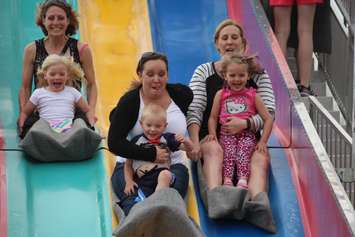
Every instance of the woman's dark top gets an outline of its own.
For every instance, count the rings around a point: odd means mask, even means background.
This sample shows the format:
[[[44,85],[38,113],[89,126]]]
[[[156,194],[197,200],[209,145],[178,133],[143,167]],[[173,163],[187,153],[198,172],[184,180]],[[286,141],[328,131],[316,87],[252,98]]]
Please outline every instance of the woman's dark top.
[[[116,155],[128,158],[138,158],[145,161],[154,161],[156,157],[156,151],[155,147],[145,148],[139,146],[127,140],[127,136],[128,134],[134,126],[139,116],[140,102],[140,87],[124,94],[120,99],[116,107],[110,112],[110,126],[108,134],[108,149]],[[190,88],[181,84],[167,84],[167,90],[171,98],[180,109],[186,116],[187,110],[193,98],[193,94]]]
[[[35,58],[33,65],[33,72],[34,78],[35,88],[37,88],[38,79],[37,77],[37,73],[39,69],[48,55],[49,55],[45,48],[44,42],[44,38],[40,38],[42,39],[35,40],[36,49],[36,53]],[[78,47],[78,40],[77,40],[73,38],[68,38],[68,39],[60,54],[61,55],[65,55],[65,54],[69,48],[69,53],[70,55],[76,63],[81,64],[80,61],[80,57]],[[82,81],[78,80],[74,82],[74,87],[80,91],[81,87],[81,82]]]

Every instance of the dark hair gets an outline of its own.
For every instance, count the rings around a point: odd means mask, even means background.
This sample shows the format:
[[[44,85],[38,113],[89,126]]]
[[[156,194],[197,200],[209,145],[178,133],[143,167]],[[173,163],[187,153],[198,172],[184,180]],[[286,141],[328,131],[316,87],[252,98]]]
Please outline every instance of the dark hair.
[[[79,24],[78,17],[76,13],[73,9],[71,5],[64,0],[47,0],[37,6],[36,23],[37,25],[41,27],[42,31],[45,35],[49,35],[43,23],[43,21],[49,8],[53,6],[56,6],[64,10],[68,19],[69,19],[69,24],[65,34],[70,36],[76,34],[77,28],[78,30]]]
[[[143,72],[144,66],[145,63],[151,60],[161,60],[165,63],[167,71],[168,71],[168,62],[167,58],[164,54],[157,52],[144,52],[139,60],[136,70],[137,75],[140,76],[141,73]],[[142,84],[143,83],[139,80],[133,80],[130,85],[129,90],[135,89],[141,86]]]
[[[151,60],[160,60],[164,61],[164,62],[166,66],[167,72],[168,70],[168,61],[167,57],[163,54],[158,52],[146,52],[144,53],[143,53],[138,63],[136,70],[137,75],[140,75],[138,74],[142,73],[144,66],[145,63]]]

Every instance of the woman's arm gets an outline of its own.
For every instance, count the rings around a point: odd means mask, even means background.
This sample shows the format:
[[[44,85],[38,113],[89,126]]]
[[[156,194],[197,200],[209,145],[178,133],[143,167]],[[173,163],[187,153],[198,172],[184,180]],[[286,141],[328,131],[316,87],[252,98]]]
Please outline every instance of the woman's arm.
[[[209,135],[211,135],[214,140],[217,140],[217,127],[220,110],[220,103],[222,90],[219,90],[216,94],[213,101],[213,105],[212,108],[208,122],[208,127]]]
[[[139,93],[137,89],[133,91],[129,92],[122,96],[113,112],[111,112],[110,117],[110,127],[108,133],[108,146],[110,151],[116,155],[131,159],[143,160],[146,161],[155,161],[157,154],[155,147],[148,148],[144,148],[139,146],[132,142],[127,139],[127,135],[134,126],[138,118],[139,106],[140,103],[139,98]]]
[[[261,98],[258,94],[256,94],[255,101],[256,108],[258,113],[262,118],[264,122],[264,125],[262,134],[257,146],[257,149],[258,151],[266,153],[267,151],[267,142],[271,133],[273,125],[273,119],[269,112],[267,108],[264,104]]]
[[[19,103],[20,113],[24,108],[29,99],[31,92],[32,88],[33,70],[33,64],[35,56],[36,50],[36,48],[35,43],[30,43],[25,47],[24,52],[22,70],[22,83],[19,92]]]
[[[196,123],[193,123],[188,126],[188,131],[191,139],[194,144],[199,144],[199,135],[200,125]]]
[[[192,150],[187,152],[187,156],[192,160],[196,160],[200,159],[202,155],[201,153],[200,146],[199,135],[200,125],[196,123],[193,123],[188,126],[188,131],[193,144],[193,148]]]
[[[272,117],[273,119],[275,112],[275,99],[271,81],[268,74],[265,72],[266,73],[258,74],[254,75],[253,79],[257,86],[257,94],[259,95],[267,109]],[[262,129],[264,124],[262,117],[259,114],[252,117],[251,116],[251,120],[252,130],[258,131]]]
[[[95,113],[96,109],[97,97],[97,87],[93,62],[92,54],[90,48],[86,45],[88,44],[78,43],[78,48],[79,48],[81,64],[84,72],[87,83],[87,92],[88,104],[90,108],[90,112],[96,119]]]
[[[207,104],[206,80],[212,69],[210,64],[203,64],[198,66],[195,71],[190,81],[189,86],[193,93],[193,99],[189,107],[187,114],[187,125],[189,128],[191,138],[193,135],[191,132],[198,136],[199,131],[201,123],[203,119],[203,114],[206,108]],[[197,125],[191,126],[193,124]],[[192,128],[190,132],[190,127]],[[195,143],[194,139],[193,140]]]
[[[83,113],[84,112],[87,118],[90,125],[93,126],[94,126],[94,125],[96,121],[96,120],[93,114],[88,112],[90,111],[90,109],[89,105],[87,103],[83,98],[82,95],[79,100],[76,103],[76,107],[80,109]]]
[[[85,100],[84,100],[82,96],[81,96],[79,100],[76,103],[76,107],[80,109],[81,111],[85,113],[89,111],[89,107]]]
[[[194,149],[190,152],[187,153],[189,158],[195,160],[201,158],[201,154],[199,140],[199,134],[201,125],[203,118],[203,114],[206,108],[207,104],[206,79],[212,72],[212,67],[210,63],[200,65],[196,68],[189,84],[189,86],[193,93],[193,99],[188,109],[187,116],[187,123],[189,134],[191,139],[194,144]]]
[[[19,117],[19,119],[18,123],[21,134],[22,132],[22,131],[24,123],[28,116],[30,116],[33,112],[35,108],[35,105],[30,101],[28,101],[21,111]]]

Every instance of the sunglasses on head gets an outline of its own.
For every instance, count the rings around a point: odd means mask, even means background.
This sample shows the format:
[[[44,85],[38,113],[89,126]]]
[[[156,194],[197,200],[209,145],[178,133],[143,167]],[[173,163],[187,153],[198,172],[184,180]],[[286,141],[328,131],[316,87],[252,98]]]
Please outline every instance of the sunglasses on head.
[[[144,53],[143,53],[138,63],[137,68],[136,70],[137,74],[142,71],[143,67],[143,66],[147,61],[154,60],[158,60],[158,59],[162,60],[166,63],[166,67],[168,65],[168,61],[166,55],[163,54],[159,52],[146,52]]]

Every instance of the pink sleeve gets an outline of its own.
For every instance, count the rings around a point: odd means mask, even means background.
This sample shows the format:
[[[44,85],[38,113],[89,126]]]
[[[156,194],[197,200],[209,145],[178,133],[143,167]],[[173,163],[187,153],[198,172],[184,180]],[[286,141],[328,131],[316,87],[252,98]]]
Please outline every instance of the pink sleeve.
[[[248,88],[247,93],[251,98],[254,98],[257,93],[256,89],[254,88]]]

